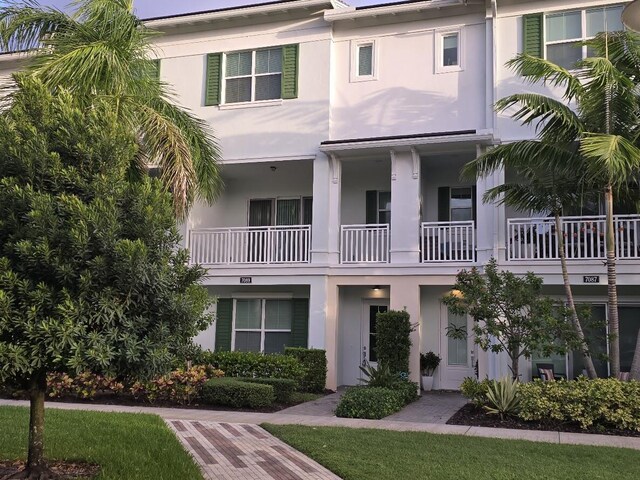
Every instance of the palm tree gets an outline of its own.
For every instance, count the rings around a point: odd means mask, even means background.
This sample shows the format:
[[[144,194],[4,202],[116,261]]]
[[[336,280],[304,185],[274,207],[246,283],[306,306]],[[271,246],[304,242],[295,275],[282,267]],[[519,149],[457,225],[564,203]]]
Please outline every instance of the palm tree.
[[[505,163],[534,165],[537,171],[555,171],[560,175],[575,178],[583,191],[600,193],[604,198],[606,207],[606,258],[608,286],[609,351],[612,377],[618,376],[620,369],[619,333],[614,219],[613,214],[613,196],[623,194],[629,183],[640,171],[640,150],[637,145],[640,128],[640,99],[637,94],[637,86],[640,81],[640,37],[627,31],[612,35],[600,34],[588,44],[598,56],[580,61],[579,70],[571,72],[549,61],[525,54],[519,55],[507,64],[528,82],[548,85],[562,89],[561,100],[534,93],[522,93],[509,96],[497,102],[497,110],[502,111],[517,107],[512,117],[525,125],[536,125],[537,141],[514,143],[501,150],[506,160],[494,159]],[[578,146],[571,158],[567,158],[570,151],[564,147],[574,143]],[[635,360],[640,363],[640,352]],[[610,48],[615,39],[615,49]]]
[[[569,278],[561,216],[563,209],[570,205],[575,205],[581,198],[573,177],[563,176],[563,170],[580,163],[580,159],[572,144],[564,147],[540,141],[521,141],[496,147],[466,165],[463,171],[465,177],[484,177],[499,169],[509,169],[517,173],[518,182],[506,183],[490,189],[483,195],[483,201],[508,205],[522,211],[551,212],[555,220],[555,235],[562,271],[563,281],[572,324],[579,340],[588,376],[596,379],[597,374],[577,311]],[[541,156],[555,158],[556,162],[537,169],[538,160]]]
[[[152,40],[158,33],[148,28],[133,14],[133,0],[77,0],[69,6],[73,12],[69,15],[55,8],[40,6],[35,0],[25,0],[21,2],[10,2],[0,9],[0,48],[11,51],[24,52],[29,60],[27,71],[36,76],[54,93],[61,88],[72,93],[79,103],[88,109],[96,98],[109,101],[121,122],[135,131],[139,145],[139,153],[131,170],[134,176],[144,174],[150,164],[160,166],[162,183],[172,192],[177,218],[184,219],[191,204],[198,198],[211,203],[221,191],[222,183],[219,168],[220,153],[215,139],[206,124],[188,111],[176,105],[169,87],[160,81],[153,58]]]

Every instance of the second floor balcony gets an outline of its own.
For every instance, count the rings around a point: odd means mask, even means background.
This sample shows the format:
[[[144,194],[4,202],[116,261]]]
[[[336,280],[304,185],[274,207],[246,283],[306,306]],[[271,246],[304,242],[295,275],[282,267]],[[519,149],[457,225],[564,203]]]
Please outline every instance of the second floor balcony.
[[[559,246],[557,240],[555,218],[515,218],[507,220],[507,261],[530,261],[555,260],[560,258]],[[568,260],[606,260],[606,216],[600,216],[582,216],[562,217],[561,221],[565,255]],[[614,216],[615,253],[618,260],[640,259],[640,214]]]

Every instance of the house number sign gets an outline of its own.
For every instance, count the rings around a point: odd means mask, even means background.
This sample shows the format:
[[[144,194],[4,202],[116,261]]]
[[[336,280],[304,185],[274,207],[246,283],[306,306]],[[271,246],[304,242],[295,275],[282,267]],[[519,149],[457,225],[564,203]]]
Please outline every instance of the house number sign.
[[[240,284],[252,284],[252,277],[240,277]]]
[[[594,275],[590,275],[592,276],[583,276],[583,283],[586,284],[599,284],[600,282],[600,276]]]

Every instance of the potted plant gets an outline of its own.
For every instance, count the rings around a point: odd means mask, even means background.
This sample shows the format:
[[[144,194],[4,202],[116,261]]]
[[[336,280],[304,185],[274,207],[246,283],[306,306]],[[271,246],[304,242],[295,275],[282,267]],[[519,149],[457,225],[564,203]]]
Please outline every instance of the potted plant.
[[[432,390],[434,378],[433,376],[435,371],[441,362],[441,358],[433,352],[428,352],[420,355],[420,367],[422,375],[422,387],[424,391],[428,391]]]

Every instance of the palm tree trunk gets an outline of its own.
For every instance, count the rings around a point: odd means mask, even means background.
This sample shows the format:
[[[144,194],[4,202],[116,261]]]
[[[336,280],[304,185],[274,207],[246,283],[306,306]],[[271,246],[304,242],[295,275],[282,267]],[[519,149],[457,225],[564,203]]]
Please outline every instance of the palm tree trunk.
[[[570,283],[567,264],[565,248],[564,235],[561,218],[559,214],[555,214],[556,236],[562,271],[564,286],[573,324],[577,335],[580,340],[585,365],[589,378],[597,378],[597,373],[585,339],[584,335],[577,312],[572,292],[572,288]]]
[[[618,302],[617,289],[616,266],[615,239],[615,235],[613,213],[613,191],[610,183],[605,190],[606,212],[606,257],[608,288],[608,302],[609,350],[609,358],[611,369],[611,377],[618,378],[620,371],[619,321],[618,314]]]

